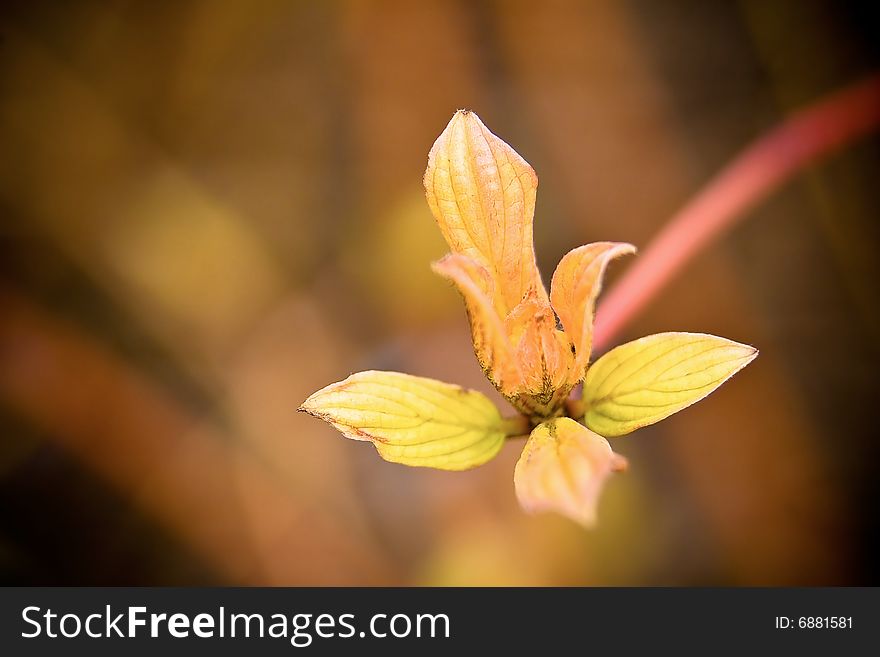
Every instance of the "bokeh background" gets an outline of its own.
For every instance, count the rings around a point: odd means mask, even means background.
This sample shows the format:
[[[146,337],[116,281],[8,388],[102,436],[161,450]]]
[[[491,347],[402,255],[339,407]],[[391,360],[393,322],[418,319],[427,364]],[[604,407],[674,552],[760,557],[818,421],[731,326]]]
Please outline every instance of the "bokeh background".
[[[362,368],[394,369],[456,382],[491,393],[473,357],[464,310],[455,290],[430,272],[428,262],[446,252],[420,188],[428,150],[456,108],[472,108],[535,167],[541,179],[535,228],[538,256],[545,278],[568,249],[593,240],[625,240],[644,247],[669,217],[746,144],[797,108],[878,68],[878,17],[847,3],[810,1],[380,2],[112,1],[4,3],[0,28],[0,576],[4,584],[565,585],[777,585],[878,583],[877,415],[880,330],[878,235],[880,141],[875,137],[853,144],[800,175],[699,258],[618,339],[667,330],[707,331],[757,345],[762,356],[712,397],[663,423],[617,440],[613,446],[630,459],[630,471],[612,480],[601,501],[599,528],[586,532],[560,517],[523,515],[515,501],[511,476],[521,445],[510,444],[488,465],[462,474],[412,469],[383,462],[368,444],[350,442],[295,408],[312,391]]]

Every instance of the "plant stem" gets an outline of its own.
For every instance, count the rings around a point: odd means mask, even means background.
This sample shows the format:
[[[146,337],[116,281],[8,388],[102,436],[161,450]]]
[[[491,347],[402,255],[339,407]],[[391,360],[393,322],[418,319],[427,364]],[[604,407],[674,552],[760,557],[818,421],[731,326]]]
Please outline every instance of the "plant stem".
[[[576,420],[582,419],[586,411],[586,406],[583,399],[570,397],[566,401],[566,411],[568,416]]]
[[[502,419],[502,427],[508,439],[528,436],[532,428],[530,421],[526,416],[520,414],[515,416]]]
[[[754,142],[718,174],[669,221],[603,301],[597,314],[593,338],[595,348],[601,349],[656,296],[659,291],[699,252],[744,217],[746,212],[799,171],[818,158],[876,129],[880,123],[880,75],[875,75],[831,95],[797,112],[781,125]]]

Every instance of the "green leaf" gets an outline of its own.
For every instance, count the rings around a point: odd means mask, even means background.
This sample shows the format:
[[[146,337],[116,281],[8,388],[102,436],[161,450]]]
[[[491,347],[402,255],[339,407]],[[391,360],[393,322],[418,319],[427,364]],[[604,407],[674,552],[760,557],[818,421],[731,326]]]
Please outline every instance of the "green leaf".
[[[758,351],[753,347],[712,335],[691,333],[661,333],[642,338],[615,348],[604,355],[588,368],[585,380],[583,397],[586,410],[584,421],[587,427],[606,437],[623,435],[641,427],[655,423],[704,398],[757,356]]]
[[[299,409],[330,423],[345,436],[357,440],[371,441],[384,460],[401,464],[451,470],[463,470],[484,464],[498,453],[506,437],[505,426],[496,406],[481,393],[432,379],[412,376],[396,372],[368,371],[354,374],[343,381],[329,385],[310,396]]]

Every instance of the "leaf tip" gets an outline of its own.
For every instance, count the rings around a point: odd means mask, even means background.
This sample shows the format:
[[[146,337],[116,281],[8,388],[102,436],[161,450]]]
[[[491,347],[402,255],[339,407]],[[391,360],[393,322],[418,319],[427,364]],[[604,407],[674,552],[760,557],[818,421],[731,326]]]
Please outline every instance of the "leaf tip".
[[[612,452],[612,459],[610,464],[610,468],[612,472],[617,473],[624,473],[628,470],[629,466],[629,461],[624,457],[616,452]]]
[[[742,343],[737,343],[742,354],[741,359],[741,364],[737,371],[742,369],[756,359],[760,352],[755,346]]]
[[[298,406],[297,411],[314,415],[318,407],[317,399],[322,392],[326,391],[329,386],[326,386],[312,393]],[[330,384],[334,386],[339,384]]]

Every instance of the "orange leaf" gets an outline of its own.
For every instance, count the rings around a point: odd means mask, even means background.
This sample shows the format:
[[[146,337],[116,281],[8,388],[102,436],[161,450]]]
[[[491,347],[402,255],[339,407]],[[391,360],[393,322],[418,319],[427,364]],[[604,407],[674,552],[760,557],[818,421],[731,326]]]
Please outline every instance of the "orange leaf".
[[[592,345],[593,318],[595,303],[601,288],[602,278],[607,267],[611,260],[622,255],[634,253],[636,248],[628,243],[598,242],[576,248],[565,255],[559,263],[554,273],[551,284],[551,303],[560,320],[574,350],[575,356],[575,364],[572,370],[572,385],[583,379],[586,367],[589,361]]]
[[[531,166],[508,145],[488,130],[475,113],[460,109],[452,118],[431,149],[424,178],[427,200],[443,234],[452,251],[470,258],[482,265],[493,279],[499,314],[503,316],[520,302],[529,289],[536,289],[543,298],[547,298],[535,261],[532,228],[538,178]]]
[[[571,388],[567,383],[573,360],[568,341],[564,333],[556,328],[556,318],[548,301],[539,298],[535,291],[531,291],[522,302],[511,311],[505,320],[505,326],[514,357],[522,375],[522,386],[517,392],[516,405],[529,415],[549,415],[564,400]]]
[[[521,375],[512,354],[505,327],[493,303],[494,284],[485,268],[470,258],[462,255],[451,254],[432,264],[432,268],[435,272],[454,283],[465,300],[472,331],[472,337],[475,353],[482,368],[491,382],[503,393],[517,389],[521,384]]]
[[[613,452],[606,440],[570,418],[559,418],[541,424],[533,430],[515,470],[515,484],[517,497],[522,507],[528,512],[556,511],[586,526],[592,526],[595,522],[599,494],[608,476],[613,472],[625,469],[627,460]]]

